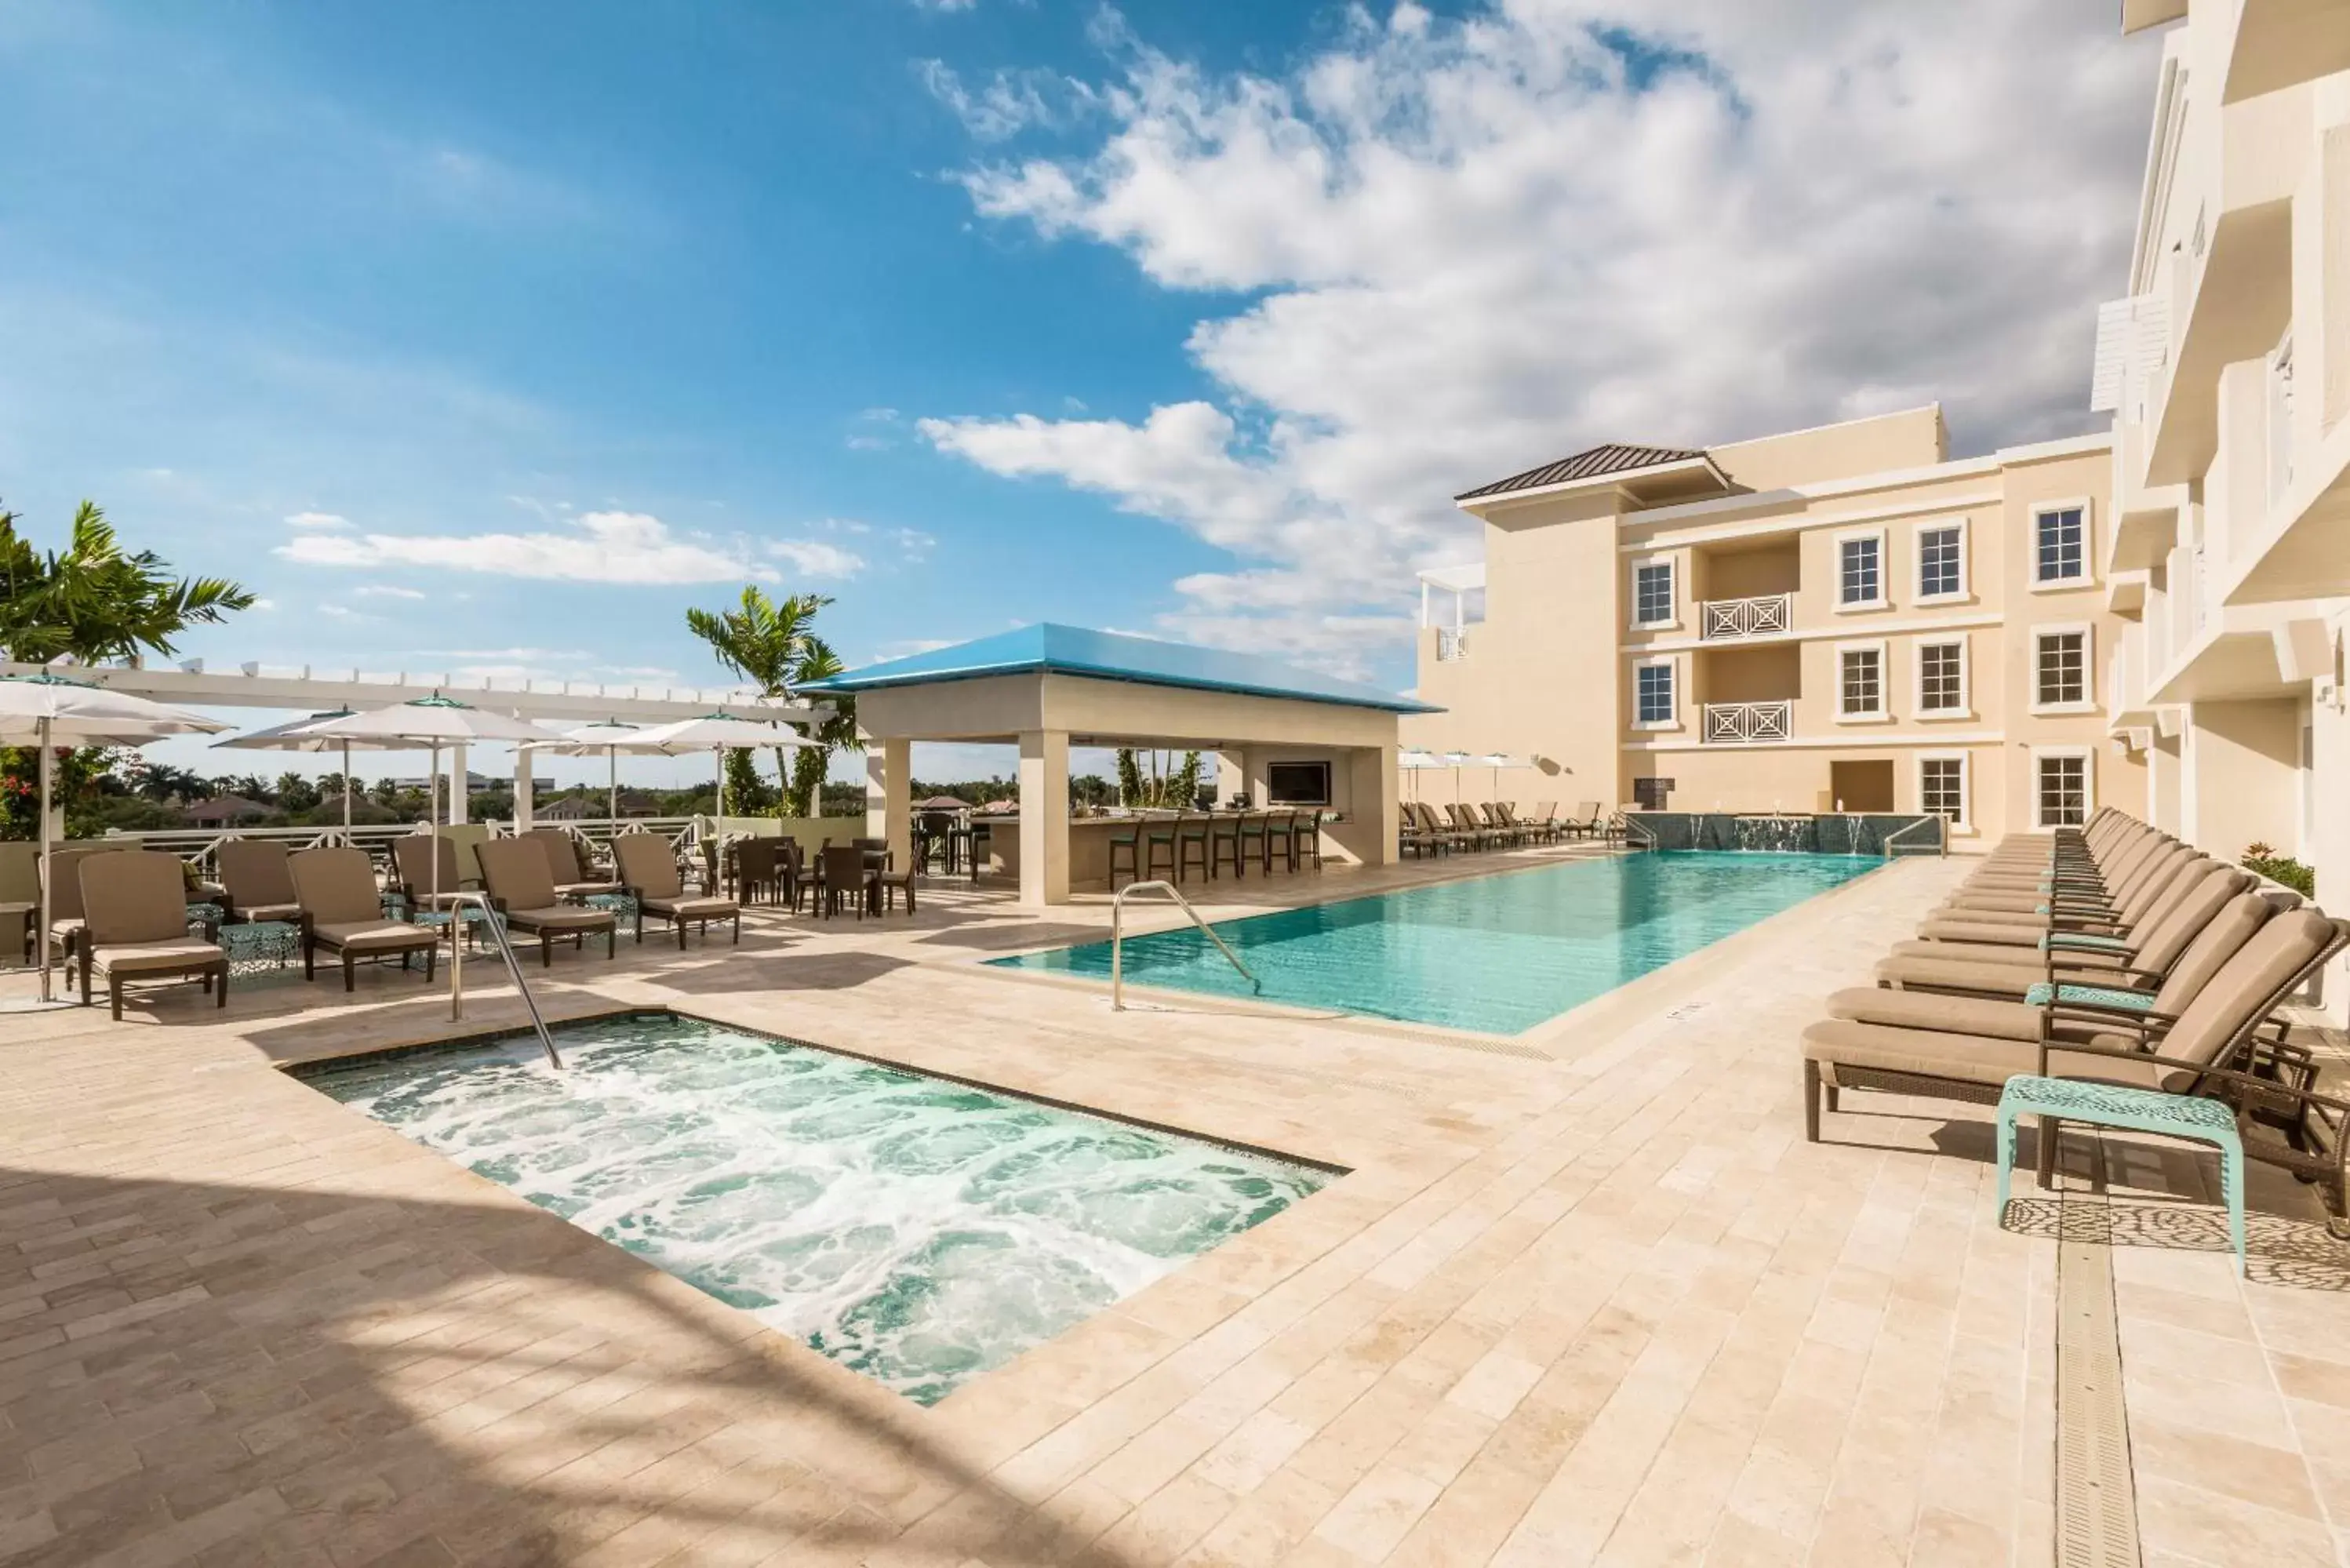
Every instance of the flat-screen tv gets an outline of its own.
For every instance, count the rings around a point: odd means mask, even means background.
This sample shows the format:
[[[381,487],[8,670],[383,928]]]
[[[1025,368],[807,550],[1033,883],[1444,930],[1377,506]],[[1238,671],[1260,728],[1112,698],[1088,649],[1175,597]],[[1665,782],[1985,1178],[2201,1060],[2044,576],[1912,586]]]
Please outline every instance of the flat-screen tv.
[[[1267,790],[1269,803],[1277,805],[1330,805],[1330,763],[1326,761],[1276,763],[1268,763]]]

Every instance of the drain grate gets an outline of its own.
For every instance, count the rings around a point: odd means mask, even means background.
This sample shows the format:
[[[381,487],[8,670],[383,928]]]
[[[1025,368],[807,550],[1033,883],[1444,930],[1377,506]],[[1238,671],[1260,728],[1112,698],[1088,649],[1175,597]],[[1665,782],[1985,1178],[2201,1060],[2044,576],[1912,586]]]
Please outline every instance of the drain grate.
[[[2061,1568],[2139,1568],[2140,1557],[2111,1259],[2109,1215],[2101,1189],[2063,1191],[2057,1258],[2055,1559]],[[2091,1145],[2102,1168],[2102,1142]]]

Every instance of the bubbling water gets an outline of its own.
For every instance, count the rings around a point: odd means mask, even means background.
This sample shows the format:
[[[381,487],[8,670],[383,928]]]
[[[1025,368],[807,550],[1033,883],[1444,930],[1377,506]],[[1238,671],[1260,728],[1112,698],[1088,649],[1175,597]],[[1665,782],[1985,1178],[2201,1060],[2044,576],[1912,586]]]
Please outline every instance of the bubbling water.
[[[1271,1158],[879,1066],[696,1020],[660,1015],[560,1028],[567,1070],[547,1071],[526,1042],[399,1058],[305,1075],[325,1093],[925,1405],[1318,1190],[1329,1174]]]

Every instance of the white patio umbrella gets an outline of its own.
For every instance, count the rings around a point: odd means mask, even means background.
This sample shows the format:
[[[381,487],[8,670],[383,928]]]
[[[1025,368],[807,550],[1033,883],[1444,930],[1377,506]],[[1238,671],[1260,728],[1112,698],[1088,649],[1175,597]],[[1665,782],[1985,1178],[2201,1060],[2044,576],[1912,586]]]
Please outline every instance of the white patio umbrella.
[[[227,728],[227,724],[141,698],[45,672],[37,675],[0,677],[0,744],[35,746],[38,752],[38,842],[40,900],[36,938],[40,959],[40,1002],[51,1002],[49,940],[52,894],[50,821],[54,750],[58,744],[137,746],[169,734],[214,732]]]
[[[821,744],[775,722],[757,722],[740,719],[720,711],[640,730],[621,750],[665,754],[681,754],[708,750],[718,753],[718,818],[724,818],[725,752],[737,747],[812,748]]]
[[[1499,795],[1499,772],[1504,769],[1513,769],[1526,765],[1523,763],[1504,753],[1495,753],[1474,758],[1474,764],[1491,769],[1493,773],[1493,785],[1495,795]]]
[[[557,737],[528,742],[530,749],[552,751],[566,755],[591,755],[599,751],[608,756],[608,782],[609,832],[614,838],[618,837],[618,806],[617,756],[622,749],[630,749],[628,742],[645,732],[644,727],[609,719],[560,732]]]
[[[1399,753],[1399,768],[1409,773],[1440,769],[1448,765],[1433,753],[1424,749],[1409,749]],[[1412,793],[1416,799],[1416,783]]]
[[[1460,769],[1473,763],[1475,759],[1464,752],[1451,751],[1441,754],[1439,764],[1452,769],[1455,785],[1455,805],[1460,804],[1461,797]]]
[[[429,749],[432,758],[428,796],[428,828],[436,838],[440,828],[438,794],[440,752],[444,745],[484,741],[536,742],[546,740],[546,732],[523,720],[437,694],[324,722],[310,727],[318,735],[377,743],[403,742],[411,749]],[[453,1017],[461,993],[460,919],[449,920],[453,955],[451,968]],[[438,909],[438,848],[432,857],[429,891],[432,908]]]
[[[313,732],[313,727],[325,722],[355,716],[355,710],[343,708],[313,714],[213,742],[215,748],[274,750],[318,753],[339,751],[342,763],[343,825],[347,836],[353,825],[353,793],[350,771],[350,754],[355,746],[391,750],[411,749],[411,742],[400,740],[382,742],[357,740],[347,734],[325,735]]]

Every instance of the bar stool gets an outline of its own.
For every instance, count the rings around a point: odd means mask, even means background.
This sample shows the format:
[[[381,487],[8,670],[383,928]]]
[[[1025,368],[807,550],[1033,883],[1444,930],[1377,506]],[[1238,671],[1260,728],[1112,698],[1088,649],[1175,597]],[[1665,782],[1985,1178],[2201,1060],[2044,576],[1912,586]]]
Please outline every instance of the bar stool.
[[[1177,874],[1177,832],[1180,825],[1180,818],[1172,819],[1147,819],[1142,829],[1145,857],[1143,877],[1147,879],[1156,879],[1161,852],[1165,851],[1166,875],[1172,879]]]
[[[1122,832],[1113,829],[1107,838],[1109,881],[1114,890],[1117,876],[1122,867],[1132,880],[1143,880],[1143,874],[1140,868],[1141,823],[1138,820]],[[1120,851],[1125,854],[1125,863],[1121,868]]]
[[[1237,850],[1243,859],[1253,852],[1262,860],[1263,870],[1270,871],[1270,861],[1264,852],[1266,819],[1263,813],[1243,813],[1237,822]]]
[[[1308,813],[1292,815],[1290,830],[1292,860],[1295,865],[1319,871],[1324,867],[1319,832],[1324,812],[1317,808]]]
[[[1274,857],[1277,849],[1284,862],[1284,869],[1293,873],[1296,870],[1295,831],[1295,813],[1276,824],[1269,815],[1266,820],[1262,840],[1263,869],[1267,876],[1272,873]]]
[[[1184,874],[1194,862],[1193,849],[1197,850],[1196,860],[1205,880],[1213,877],[1208,853],[1208,823],[1205,818],[1192,819],[1179,815],[1174,824],[1176,878],[1178,884],[1184,879]]]
[[[1236,879],[1244,877],[1244,859],[1241,842],[1241,819],[1224,816],[1210,818],[1208,826],[1209,873],[1212,880],[1222,861],[1228,858]]]

